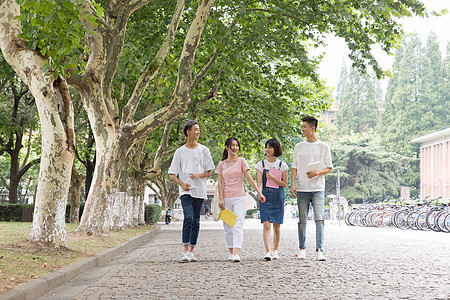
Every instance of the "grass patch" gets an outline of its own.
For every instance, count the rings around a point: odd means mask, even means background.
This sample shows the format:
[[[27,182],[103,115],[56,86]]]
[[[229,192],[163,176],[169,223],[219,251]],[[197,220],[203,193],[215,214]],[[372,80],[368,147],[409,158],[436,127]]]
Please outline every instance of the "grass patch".
[[[27,237],[31,229],[31,223],[11,222],[0,222],[0,293],[4,292],[18,285],[47,274],[122,243],[129,239],[147,232],[156,226],[154,225],[139,226],[134,228],[129,228],[125,231],[111,231],[109,237],[98,237],[82,233],[73,234],[79,224],[66,224],[68,234],[67,237],[67,248],[56,250],[40,244],[29,242]]]

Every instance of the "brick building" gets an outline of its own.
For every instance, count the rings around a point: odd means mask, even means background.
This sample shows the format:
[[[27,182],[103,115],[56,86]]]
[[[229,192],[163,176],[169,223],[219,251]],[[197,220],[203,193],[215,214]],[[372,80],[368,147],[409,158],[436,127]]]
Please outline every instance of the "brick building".
[[[411,141],[413,143],[421,143],[420,152],[420,162],[421,192],[420,194],[422,199],[427,196],[434,198],[440,197],[445,198],[450,198],[450,128],[438,131],[416,138]]]

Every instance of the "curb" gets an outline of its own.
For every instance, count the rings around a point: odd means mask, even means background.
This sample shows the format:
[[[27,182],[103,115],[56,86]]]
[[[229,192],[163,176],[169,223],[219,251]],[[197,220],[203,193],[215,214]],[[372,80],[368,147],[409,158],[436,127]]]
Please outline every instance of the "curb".
[[[102,264],[120,255],[128,250],[132,249],[145,242],[159,231],[161,227],[157,225],[156,227],[146,233],[131,239],[113,248],[108,249],[95,255],[74,263],[68,266],[51,273],[18,286],[0,295],[0,300],[27,300],[36,299],[65,283],[71,280],[80,274],[87,271],[92,268]]]

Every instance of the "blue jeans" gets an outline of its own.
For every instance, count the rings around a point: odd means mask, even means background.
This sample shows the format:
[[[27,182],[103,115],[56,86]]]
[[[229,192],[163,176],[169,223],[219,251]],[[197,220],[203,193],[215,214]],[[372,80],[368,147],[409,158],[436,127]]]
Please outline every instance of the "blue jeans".
[[[306,225],[308,218],[310,203],[312,203],[314,213],[314,217],[316,225],[316,251],[323,251],[324,231],[323,215],[324,215],[324,191],[318,191],[316,192],[297,192],[297,198],[299,214],[298,232],[299,242],[299,249],[306,249],[305,243],[306,237]]]
[[[200,214],[204,199],[194,198],[187,194],[183,194],[185,195],[180,196],[184,217],[183,223],[182,238],[182,242],[184,246],[188,245],[192,247],[196,245],[198,237],[200,225]]]

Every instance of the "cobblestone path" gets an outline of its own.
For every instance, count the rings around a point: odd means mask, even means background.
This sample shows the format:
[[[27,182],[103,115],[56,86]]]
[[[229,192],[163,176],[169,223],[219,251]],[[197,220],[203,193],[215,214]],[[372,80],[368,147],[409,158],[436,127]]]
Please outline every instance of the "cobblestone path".
[[[265,252],[262,240],[262,224],[252,219],[245,222],[244,243],[240,263],[226,261],[228,253],[224,245],[224,238],[221,222],[202,220],[200,235],[195,254],[199,261],[190,263],[181,263],[182,250],[181,241],[181,221],[167,225],[161,224],[161,231],[151,240],[126,254],[88,272],[45,295],[42,299],[239,299],[450,299],[450,234],[442,233],[380,228],[365,228],[325,223],[325,254],[328,261],[320,262],[315,260],[315,226],[312,220],[307,227],[307,260],[297,260],[295,256],[298,247],[297,226],[295,220],[289,220],[283,224],[280,248],[280,260],[266,262],[263,258]]]

